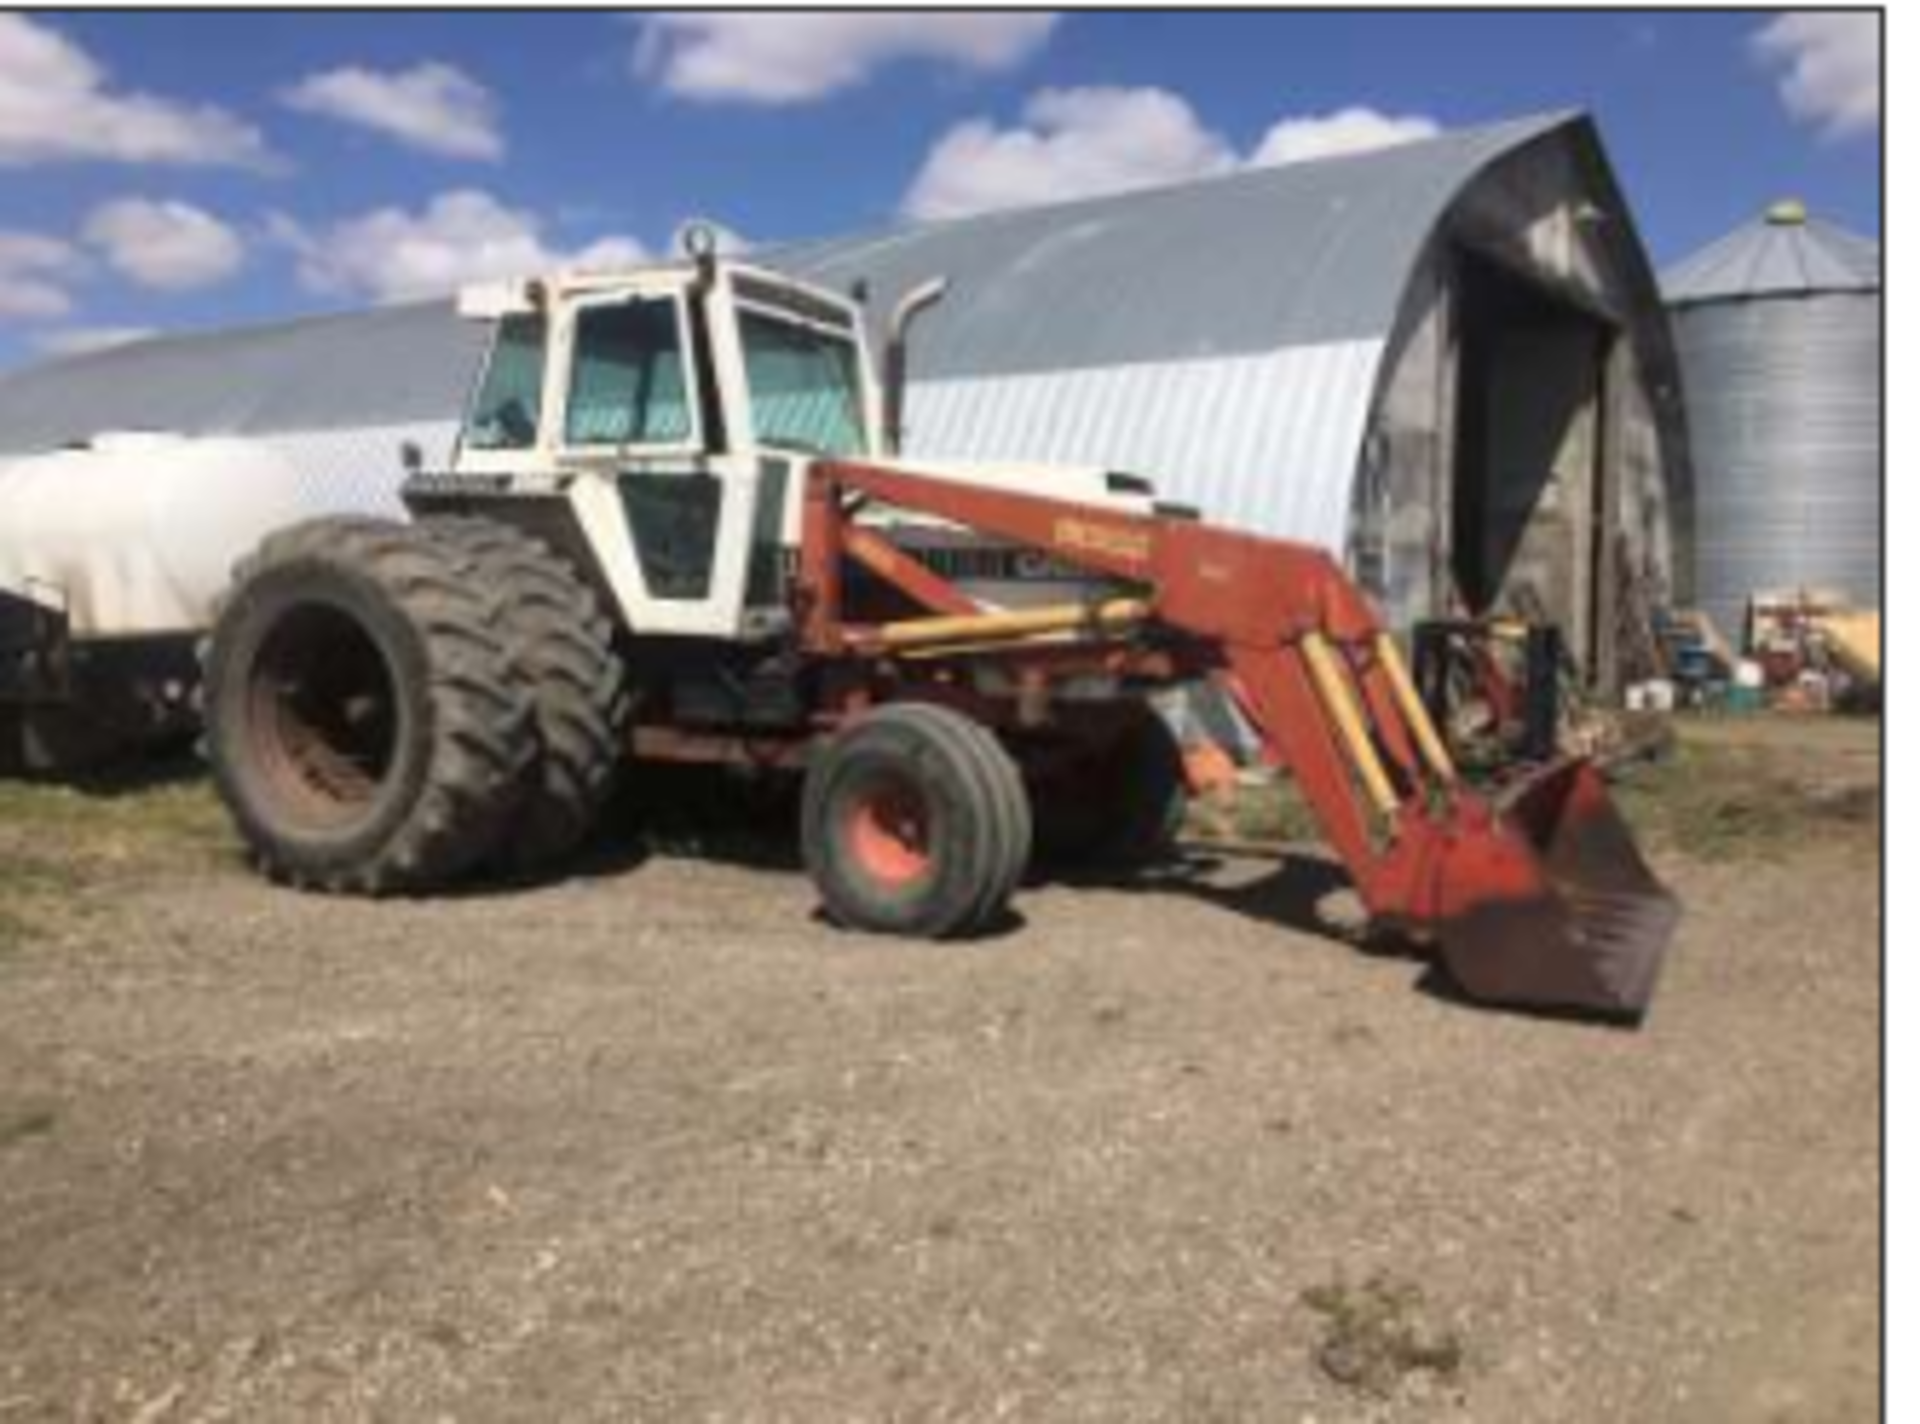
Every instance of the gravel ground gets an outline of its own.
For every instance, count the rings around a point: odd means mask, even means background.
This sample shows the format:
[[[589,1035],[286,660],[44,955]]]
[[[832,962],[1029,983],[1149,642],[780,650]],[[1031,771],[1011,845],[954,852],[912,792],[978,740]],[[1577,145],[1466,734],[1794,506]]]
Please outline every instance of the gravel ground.
[[[1153,888],[1034,888],[1011,932],[972,947],[926,947],[841,935],[816,921],[808,885],[792,871],[654,855],[548,890],[394,906],[306,900],[256,884],[223,853],[151,862],[123,853],[83,884],[84,903],[0,942],[0,1420],[358,1418],[1848,1420],[1875,1418],[1879,1383],[1879,935],[1876,834],[1809,834],[1786,856],[1705,859],[1668,845],[1658,862],[1689,910],[1654,1018],[1641,1033],[1474,1010],[1425,989],[1421,965],[1361,951],[1310,913],[1331,878],[1313,856],[1201,852]],[[1842,737],[1818,753],[1836,778],[1872,776],[1874,748]],[[34,821],[0,804],[0,855],[29,844]],[[1373,1344],[1386,1352],[1378,1377],[1344,1367]]]

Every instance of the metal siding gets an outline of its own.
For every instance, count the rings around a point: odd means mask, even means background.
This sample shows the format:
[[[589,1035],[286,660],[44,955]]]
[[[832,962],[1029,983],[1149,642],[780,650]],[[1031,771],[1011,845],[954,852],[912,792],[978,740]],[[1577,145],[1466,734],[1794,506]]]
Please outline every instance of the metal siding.
[[[459,425],[454,422],[436,420],[319,431],[280,432],[260,439],[285,456],[298,472],[303,494],[338,512],[398,517],[405,513],[398,492],[406,473],[399,451],[406,442],[419,446],[428,468],[444,468],[450,463]]]
[[[1151,477],[1164,498],[1197,505],[1207,517],[1260,532],[1341,548],[1344,542],[1354,464],[1382,351],[1378,340],[1296,349],[1253,357],[925,382],[913,387],[907,414],[909,454],[966,459],[1102,465]]]
[[[1840,294],[1710,303],[1683,308],[1674,315],[1696,465],[1696,571],[1698,600],[1729,634],[1741,629],[1747,600],[1754,592],[1802,587],[1838,590],[1870,607],[1880,603],[1881,395],[1880,298],[1876,295]]]

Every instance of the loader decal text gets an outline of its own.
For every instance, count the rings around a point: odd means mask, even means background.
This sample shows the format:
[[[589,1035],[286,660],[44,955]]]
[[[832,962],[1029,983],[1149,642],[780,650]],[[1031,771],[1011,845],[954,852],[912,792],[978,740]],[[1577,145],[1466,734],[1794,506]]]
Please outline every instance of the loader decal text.
[[[1144,563],[1150,558],[1152,542],[1150,532],[1103,524],[1079,518],[1068,517],[1056,520],[1053,532],[1053,542],[1062,549]]]

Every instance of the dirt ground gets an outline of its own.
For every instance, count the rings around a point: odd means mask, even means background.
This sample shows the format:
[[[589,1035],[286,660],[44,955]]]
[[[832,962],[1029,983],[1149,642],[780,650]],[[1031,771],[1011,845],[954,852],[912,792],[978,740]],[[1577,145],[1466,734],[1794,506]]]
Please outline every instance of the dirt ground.
[[[194,783],[104,795],[0,790],[0,1421],[45,1419],[1347,1419],[1853,1421],[1877,1415],[1880,1142],[1877,728],[1833,722],[1702,729],[1627,796],[1687,914],[1654,1016],[1641,1032],[1474,1010],[1430,989],[1420,963],[1361,950],[1315,915],[1333,877],[1313,854],[1198,848],[1150,887],[1035,886],[1010,932],[974,946],[927,947],[843,935],[818,922],[807,883],[772,852],[713,861],[638,851],[555,888],[408,905],[313,901],[253,881]]]

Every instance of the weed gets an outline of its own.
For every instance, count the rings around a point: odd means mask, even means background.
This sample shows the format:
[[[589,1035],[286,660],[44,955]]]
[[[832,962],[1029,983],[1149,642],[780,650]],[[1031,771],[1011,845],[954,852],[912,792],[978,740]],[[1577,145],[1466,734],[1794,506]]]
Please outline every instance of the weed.
[[[1338,1384],[1380,1398],[1390,1395],[1409,1374],[1426,1373],[1445,1383],[1456,1379],[1462,1367],[1465,1351],[1453,1330],[1432,1326],[1421,1318],[1423,1302],[1418,1286],[1377,1273],[1358,1285],[1342,1279],[1307,1289],[1300,1299],[1322,1319],[1322,1333],[1314,1351],[1314,1360],[1323,1373]]]
[[[4,1150],[30,1139],[47,1136],[53,1131],[57,1120],[55,1112],[42,1107],[15,1111],[0,1110],[0,1150]]]
[[[1268,782],[1234,787],[1230,793],[1209,797],[1197,804],[1194,812],[1195,830],[1204,837],[1226,838],[1261,844],[1285,844],[1318,841],[1321,833],[1311,809],[1291,777],[1279,776]]]

